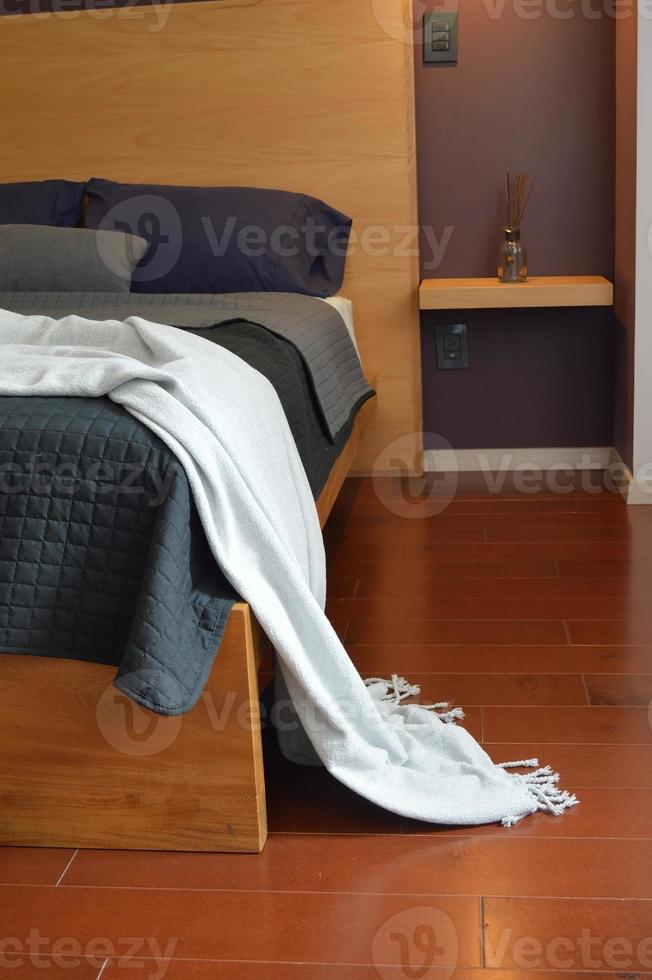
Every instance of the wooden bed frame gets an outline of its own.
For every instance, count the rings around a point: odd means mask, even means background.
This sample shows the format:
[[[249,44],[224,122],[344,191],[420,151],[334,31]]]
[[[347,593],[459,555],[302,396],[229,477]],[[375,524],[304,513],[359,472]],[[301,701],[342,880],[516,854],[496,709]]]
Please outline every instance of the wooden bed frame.
[[[411,238],[417,231],[412,43],[406,29],[411,17],[411,0],[211,0],[172,5],[160,30],[160,8],[142,7],[0,18],[0,100],[3,130],[0,181],[103,177],[132,182],[271,186],[314,194],[353,216],[355,233],[342,294],[352,299],[362,360],[379,396],[362,409],[351,438],[317,504],[323,526],[347,474],[390,471],[397,455],[408,469],[418,469],[422,426],[417,254]],[[258,706],[258,670],[266,642],[247,604],[235,606],[204,696],[196,708],[181,719],[161,719],[133,705],[110,685],[115,670],[93,664],[22,656],[0,656],[0,844],[259,852],[266,838],[265,797]],[[386,230],[379,246],[378,227]]]
[[[113,687],[115,668],[91,663],[9,655],[0,657],[0,774],[0,844],[206,851],[261,851],[267,835],[258,674],[268,642],[246,603],[238,603],[233,609],[204,693],[196,707],[181,718],[162,718],[134,704]],[[339,493],[374,407],[373,399],[362,406],[351,436],[317,502],[322,527]]]

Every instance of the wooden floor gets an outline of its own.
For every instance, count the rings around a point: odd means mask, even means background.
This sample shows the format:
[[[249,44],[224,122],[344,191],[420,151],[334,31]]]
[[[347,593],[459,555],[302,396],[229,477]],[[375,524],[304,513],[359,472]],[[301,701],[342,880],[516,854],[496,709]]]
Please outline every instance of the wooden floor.
[[[420,682],[427,701],[448,699],[466,708],[468,727],[497,761],[534,757],[561,770],[564,786],[577,793],[583,803],[560,818],[535,815],[508,831],[496,826],[448,830],[401,820],[357,799],[321,771],[296,769],[279,758],[271,738],[267,746],[270,840],[261,856],[0,849],[0,964],[13,977],[168,978],[175,980],[356,980],[413,978],[514,980],[535,969],[540,980],[571,970],[576,978],[652,974],[652,508],[629,508],[607,491],[523,494],[510,489],[494,496],[470,488],[446,507],[436,494],[407,497],[405,488],[384,482],[378,495],[370,481],[350,481],[327,529],[331,584],[329,611],[363,675],[386,675],[394,670]],[[89,956],[70,966],[79,951]]]

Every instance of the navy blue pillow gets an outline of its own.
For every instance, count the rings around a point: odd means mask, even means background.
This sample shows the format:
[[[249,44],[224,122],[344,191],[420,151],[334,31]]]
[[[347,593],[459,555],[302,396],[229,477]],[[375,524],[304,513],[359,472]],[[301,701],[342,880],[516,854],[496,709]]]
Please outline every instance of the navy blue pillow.
[[[132,276],[133,293],[171,293],[294,292],[323,297],[337,293],[342,283],[352,220],[316,198],[284,191],[238,187],[189,187],[162,185],[130,185],[94,178],[85,187],[90,198],[85,225],[95,229],[117,230],[144,237],[151,246]]]
[[[0,184],[0,225],[15,224],[45,225],[63,227],[74,227],[79,223],[82,213],[85,184],[64,180],[48,180],[37,182],[28,182]]]

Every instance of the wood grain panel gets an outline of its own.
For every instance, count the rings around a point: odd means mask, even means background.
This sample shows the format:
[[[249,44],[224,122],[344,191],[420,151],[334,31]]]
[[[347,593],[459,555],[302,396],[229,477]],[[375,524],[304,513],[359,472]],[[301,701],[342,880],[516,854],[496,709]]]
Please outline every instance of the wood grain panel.
[[[420,305],[423,310],[558,307],[611,306],[613,302],[614,285],[602,276],[555,276],[551,277],[531,277],[527,283],[507,284],[501,282],[496,278],[425,279],[420,288]]]
[[[355,422],[349,439],[343,450],[332,469],[317,502],[317,509],[321,527],[323,528],[358,453],[366,430],[376,410],[377,399],[375,398],[366,402],[360,410]],[[377,384],[375,377],[369,381],[373,385]]]
[[[343,294],[353,299],[360,347],[366,368],[377,376],[379,404],[356,460],[357,471],[390,466],[389,442],[406,437],[400,453],[410,467],[418,469],[421,444],[420,348],[418,310],[418,256],[404,246],[410,229],[417,229],[412,45],[401,42],[409,0],[351,4],[346,0],[265,0],[263,20],[260,6],[228,6],[215,2],[131,8],[110,11],[0,18],[0,112],[3,122],[3,152],[0,161],[0,180],[106,177],[122,181],[208,185],[227,184],[268,186],[314,194],[353,217],[357,244],[353,242]],[[387,246],[365,247],[366,234],[376,226],[387,230]]]
[[[75,847],[79,846],[259,851],[266,839],[266,813],[258,702],[255,626],[248,606],[240,604],[232,611],[216,662],[199,704],[183,718],[162,718],[137,707],[111,687],[116,668],[91,663],[22,656],[1,657],[3,703],[0,715],[0,770],[5,774],[0,789],[0,843]],[[238,709],[249,705],[248,715]]]

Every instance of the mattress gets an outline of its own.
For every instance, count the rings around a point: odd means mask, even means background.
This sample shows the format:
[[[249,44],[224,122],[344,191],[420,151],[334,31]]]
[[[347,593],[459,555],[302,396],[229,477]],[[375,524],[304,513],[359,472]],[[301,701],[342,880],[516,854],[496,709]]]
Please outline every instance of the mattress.
[[[356,350],[359,356],[359,348],[355,328],[353,304],[349,299],[339,296],[329,297],[321,300],[329,305],[339,313],[347,329]]]

